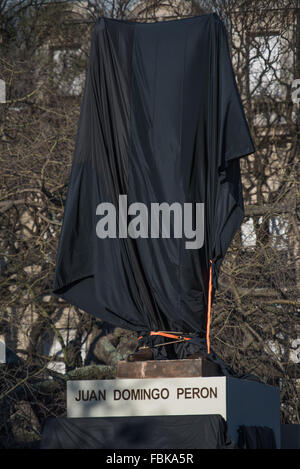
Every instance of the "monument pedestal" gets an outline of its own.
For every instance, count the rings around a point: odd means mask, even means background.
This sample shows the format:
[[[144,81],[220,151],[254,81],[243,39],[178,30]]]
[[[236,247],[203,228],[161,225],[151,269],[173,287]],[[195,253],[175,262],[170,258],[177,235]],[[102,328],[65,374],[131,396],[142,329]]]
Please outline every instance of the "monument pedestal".
[[[168,418],[168,416],[182,416],[221,415],[227,423],[228,433],[236,444],[238,440],[238,430],[240,426],[248,426],[267,427],[273,430],[278,448],[280,447],[280,394],[278,388],[254,381],[221,376],[203,376],[203,373],[209,373],[213,370],[202,360],[178,360],[177,376],[174,376],[176,369],[174,365],[175,361],[155,361],[131,363],[119,362],[116,380],[67,381],[67,414],[69,418],[103,417],[108,418],[133,417],[149,417],[158,416]]]
[[[166,360],[153,360],[137,362],[118,361],[116,376],[118,378],[136,379],[157,378],[198,377],[221,376],[221,371],[218,365],[204,358],[200,358],[198,359]]]

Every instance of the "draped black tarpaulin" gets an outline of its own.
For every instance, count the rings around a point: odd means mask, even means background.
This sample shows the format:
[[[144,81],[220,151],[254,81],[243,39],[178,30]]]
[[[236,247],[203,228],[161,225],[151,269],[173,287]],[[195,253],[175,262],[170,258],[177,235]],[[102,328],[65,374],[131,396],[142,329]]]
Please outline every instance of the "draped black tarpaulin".
[[[261,426],[246,426],[242,425],[238,427],[238,441],[234,441],[229,433],[227,424],[221,415],[213,415],[150,416],[144,417],[81,418],[49,418],[44,421],[41,440],[39,444],[39,449],[158,449],[177,448],[184,449],[276,449],[276,443],[273,429]],[[297,448],[296,444],[286,447]]]
[[[181,358],[201,347],[206,338],[210,259],[212,264],[213,301],[221,263],[236,231],[240,226],[244,215],[239,158],[255,152],[234,76],[225,27],[216,13],[201,16],[169,21],[144,23],[100,17],[93,31],[89,61],[63,223],[58,251],[54,287],[54,291],[71,303],[109,323],[145,334],[150,331],[179,331],[195,334],[196,340],[178,344],[176,354]],[[110,202],[118,209],[119,195],[127,195],[128,205],[138,202],[150,207],[150,203],[204,203],[204,245],[198,249],[186,249],[186,238],[119,238],[100,239],[96,234],[96,227],[99,217],[95,212],[99,203]],[[162,338],[144,338],[143,343],[161,342]],[[164,357],[164,346],[156,349],[156,358]]]
[[[236,445],[229,434],[226,422],[220,415],[186,415],[182,416],[149,416],[145,417],[137,416],[104,418],[49,418],[44,422],[40,449],[148,449],[155,448],[164,449],[168,448],[193,449],[236,449]]]

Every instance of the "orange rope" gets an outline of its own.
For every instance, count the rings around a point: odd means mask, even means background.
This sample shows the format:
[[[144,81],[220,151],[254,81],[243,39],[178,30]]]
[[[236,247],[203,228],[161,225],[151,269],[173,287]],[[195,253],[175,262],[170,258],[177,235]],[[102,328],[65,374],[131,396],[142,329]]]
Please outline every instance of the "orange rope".
[[[185,340],[189,340],[192,338],[189,338],[177,335],[167,333],[159,331],[151,331],[150,334],[150,336],[157,335],[166,337],[171,338],[177,339],[181,338]],[[142,339],[143,336],[139,336],[141,337],[138,337],[138,340]]]
[[[212,260],[210,260],[210,266],[209,279],[208,296],[208,300],[207,319],[206,338],[207,346],[207,352],[209,355],[210,351],[210,331],[211,315],[211,311],[212,291]]]
[[[207,319],[206,336],[207,348],[207,352],[209,355],[210,351],[210,333],[211,313],[212,291],[212,260],[210,260],[209,282],[208,293],[208,298]],[[167,333],[159,331],[155,332],[156,331],[150,331],[150,336],[156,335],[177,339],[181,338],[185,340],[190,340],[190,338],[188,338],[181,336]],[[143,338],[143,336],[141,336],[137,338],[139,340]]]
[[[190,340],[190,338],[183,337],[178,335],[171,334],[163,332],[155,332],[151,331],[150,334],[151,335],[158,335],[170,338],[172,338],[176,339],[181,338],[185,340]]]

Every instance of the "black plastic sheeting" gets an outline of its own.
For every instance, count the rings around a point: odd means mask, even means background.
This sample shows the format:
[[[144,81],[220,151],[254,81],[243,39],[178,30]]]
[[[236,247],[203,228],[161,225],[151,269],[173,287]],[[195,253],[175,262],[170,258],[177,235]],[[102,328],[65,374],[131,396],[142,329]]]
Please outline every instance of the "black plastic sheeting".
[[[93,418],[49,418],[45,422],[39,449],[159,449],[179,448],[184,449],[234,449],[235,445],[228,433],[225,420],[219,415],[204,415],[200,416],[177,416],[133,417]]]
[[[241,425],[238,429],[238,442],[233,441],[228,431],[226,422],[221,415],[196,415],[190,416],[117,417],[109,418],[49,418],[45,420],[39,448],[43,449],[158,449],[277,449],[273,429],[263,426],[247,426]]]
[[[83,97],[63,223],[57,255],[54,292],[73,304],[111,324],[136,331],[145,336],[142,343],[152,346],[162,341],[162,337],[149,337],[149,331],[173,331],[194,334],[199,339],[169,346],[155,348],[155,358],[184,358],[191,353],[205,349],[210,261],[212,265],[213,302],[220,267],[229,246],[244,217],[244,211],[239,158],[255,152],[233,71],[225,28],[219,17],[214,13],[183,19],[150,23],[139,23],[100,17],[93,31],[89,63]],[[120,222],[119,195],[126,195],[128,206],[136,202],[144,204],[150,212],[152,203],[179,204],[183,209],[185,202],[193,205],[193,222],[197,222],[195,204],[204,203],[204,243],[197,249],[186,249],[187,237],[173,237],[174,221],[171,215],[171,236],[163,239],[161,227],[158,238],[131,237],[99,238],[96,234],[96,227],[101,218],[96,212],[97,205],[104,203],[112,203],[116,210],[116,221]]]
[[[282,424],[281,427],[281,449],[296,449],[300,450],[300,424]]]
[[[276,449],[276,444],[275,437],[273,429],[267,427],[261,426],[240,426],[238,433],[239,434],[238,441],[238,447],[241,449]]]

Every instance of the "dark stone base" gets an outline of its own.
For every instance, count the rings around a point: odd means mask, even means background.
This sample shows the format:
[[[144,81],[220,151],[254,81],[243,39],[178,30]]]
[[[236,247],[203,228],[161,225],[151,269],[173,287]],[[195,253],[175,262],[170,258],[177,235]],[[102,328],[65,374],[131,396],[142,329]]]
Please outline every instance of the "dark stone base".
[[[202,357],[198,359],[166,360],[154,360],[135,362],[119,361],[117,367],[116,378],[138,379],[149,378],[165,378],[188,377],[200,377],[221,376],[222,374],[219,366]]]

